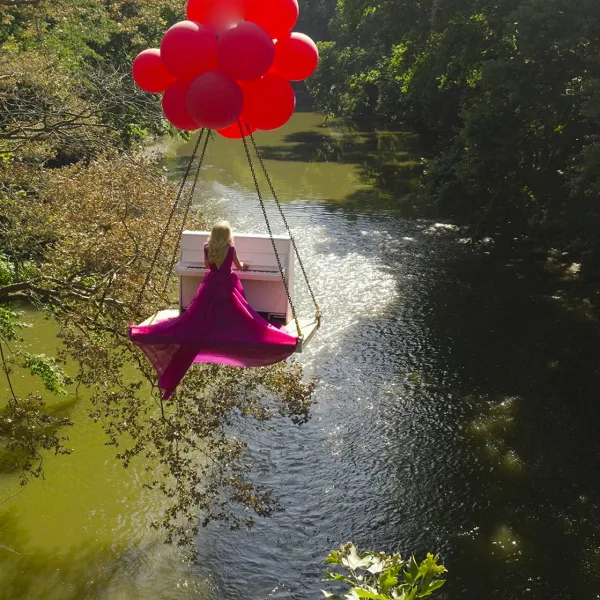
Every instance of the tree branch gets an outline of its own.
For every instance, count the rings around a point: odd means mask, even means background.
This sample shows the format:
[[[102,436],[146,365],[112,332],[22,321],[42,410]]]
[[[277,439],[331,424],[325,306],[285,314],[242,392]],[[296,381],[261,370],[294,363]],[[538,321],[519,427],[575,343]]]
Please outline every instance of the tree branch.
[[[13,399],[16,403],[17,399],[16,394],[15,394],[10,375],[9,367],[6,361],[2,345],[0,341],[0,357],[2,361],[3,370],[4,370]]]
[[[5,286],[0,289],[0,300],[18,296],[27,296],[28,292],[42,296],[49,296],[55,298],[71,298],[79,300],[88,301],[93,300],[93,293],[97,291],[97,287],[79,287],[78,290],[76,284],[67,282],[50,277],[43,276],[34,279]],[[126,305],[118,300],[108,297],[102,299],[103,303],[112,305],[121,309],[125,309]],[[43,281],[51,282],[61,287],[58,289],[41,287],[37,284]]]
[[[33,6],[41,4],[43,0],[0,0],[0,6],[16,7],[17,6]]]

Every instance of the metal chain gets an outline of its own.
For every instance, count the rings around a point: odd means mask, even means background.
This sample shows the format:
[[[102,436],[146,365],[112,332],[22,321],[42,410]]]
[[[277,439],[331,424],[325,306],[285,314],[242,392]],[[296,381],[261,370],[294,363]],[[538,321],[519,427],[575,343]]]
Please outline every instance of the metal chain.
[[[241,122],[238,118],[238,123],[246,155],[254,183],[257,194],[266,224],[271,242],[275,255],[288,300],[296,326],[299,338],[303,337],[298,319],[288,286],[287,280],[284,272],[268,218],[266,209],[254,168],[251,156],[247,142],[245,138],[245,133]]]
[[[160,298],[165,301],[168,287],[172,276],[180,245],[181,238],[193,201],[195,191],[203,164],[209,140],[211,139],[210,132],[207,132],[203,148],[199,160],[195,176],[189,193],[179,231],[175,242],[174,249],[171,259],[164,286]]]
[[[255,152],[260,164],[274,200],[291,240],[295,253],[297,259],[316,310],[316,319],[320,321],[321,312],[314,293],[311,286],[297,246],[286,218],[265,165],[253,135],[250,131],[249,135]],[[246,122],[249,131],[249,126]]]
[[[177,207],[185,186],[186,181],[194,161],[205,130],[204,127],[201,131],[195,146],[175,200],[173,204],[166,224],[163,230],[156,250],[146,275],[145,280],[141,288],[133,307],[133,315],[136,316],[139,310],[153,271],[163,246],[166,236],[168,230],[175,214]]]

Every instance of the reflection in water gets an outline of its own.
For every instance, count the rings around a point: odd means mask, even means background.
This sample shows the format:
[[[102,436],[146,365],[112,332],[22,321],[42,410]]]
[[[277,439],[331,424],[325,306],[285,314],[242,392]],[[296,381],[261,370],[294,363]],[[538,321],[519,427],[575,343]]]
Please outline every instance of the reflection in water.
[[[509,440],[516,418],[517,398],[505,398],[498,402],[488,402],[487,410],[477,416],[471,424],[469,430],[473,437],[480,439],[485,453],[493,463],[514,472],[518,472],[522,466],[522,462],[518,455],[509,445]],[[482,408],[486,404],[484,399],[475,400]]]
[[[404,218],[415,199],[391,203],[386,169],[407,169],[397,188],[408,193],[419,162],[418,142],[410,135],[353,131],[332,125],[323,129],[317,116],[300,114],[284,130],[257,136],[275,185],[283,200],[324,313],[324,325],[299,359],[320,382],[312,420],[300,429],[282,422],[276,430],[257,431],[242,421],[234,425],[249,441],[256,479],[272,487],[286,509],[247,532],[231,532],[214,524],[197,537],[200,559],[190,570],[144,530],[150,514],[161,509],[157,498],[142,495],[135,471],[124,472],[104,447],[98,430],[86,420],[83,401],[74,407],[73,456],[48,459],[48,482],[26,489],[17,500],[0,508],[0,542],[21,555],[0,548],[0,598],[155,598],[228,600],[305,599],[320,597],[323,560],[331,548],[349,540],[374,549],[440,553],[450,572],[443,598],[466,600],[593,598],[600,580],[599,522],[600,410],[597,401],[600,372],[600,346],[596,327],[580,313],[565,310],[566,284],[541,275],[536,263],[506,264],[487,247],[480,251],[461,243],[450,225]],[[210,150],[197,201],[210,220],[227,216],[237,231],[265,231],[241,145],[216,139]],[[174,149],[171,166],[176,171],[190,145]],[[311,311],[307,291],[297,282],[302,312]],[[268,208],[277,233],[284,231],[270,202]],[[45,331],[46,350],[52,352],[53,332]],[[376,180],[380,193],[368,187]]]
[[[414,193],[417,189],[422,166],[419,139],[416,135],[402,131],[390,131],[362,130],[337,123],[324,126],[322,117],[308,113],[295,115],[290,125],[273,132],[260,132],[255,136],[271,178],[275,183],[280,199],[287,201],[321,200],[365,211],[379,211],[392,207],[397,215],[400,206],[407,215],[416,211]],[[254,190],[243,145],[239,142],[233,143],[216,136],[215,143],[210,145],[207,158],[210,167],[203,175],[204,184],[216,185]],[[184,161],[194,146],[187,144],[177,149],[177,155]],[[418,213],[423,214],[422,202]]]

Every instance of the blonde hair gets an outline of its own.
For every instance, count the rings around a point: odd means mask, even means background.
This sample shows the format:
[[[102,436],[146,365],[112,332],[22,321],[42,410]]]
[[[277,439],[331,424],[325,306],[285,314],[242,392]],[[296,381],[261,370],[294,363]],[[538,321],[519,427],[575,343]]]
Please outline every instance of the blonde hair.
[[[220,221],[214,225],[208,240],[208,259],[210,263],[220,265],[225,259],[228,251],[228,247],[233,243],[233,238],[229,222],[225,221]]]

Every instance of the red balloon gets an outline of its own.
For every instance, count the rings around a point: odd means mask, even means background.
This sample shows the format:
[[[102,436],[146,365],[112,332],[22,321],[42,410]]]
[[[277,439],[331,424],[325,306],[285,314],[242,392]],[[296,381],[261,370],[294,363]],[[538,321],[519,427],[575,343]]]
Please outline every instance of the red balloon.
[[[218,34],[230,28],[244,19],[246,7],[246,0],[188,0],[186,11],[187,18],[192,21],[195,21],[203,24],[210,28]]]
[[[256,131],[256,128],[251,125],[248,128],[248,125],[245,121],[244,114],[242,114],[239,120],[233,123],[233,124],[226,128],[219,130],[218,133],[222,136],[228,139],[240,139],[247,136]],[[243,136],[240,130],[240,121],[242,126]]]
[[[259,80],[243,84],[244,102],[243,114],[248,123],[260,130],[274,130],[285,124],[291,117],[295,108],[296,100],[294,91],[290,83],[278,75],[269,73]]]
[[[226,128],[237,120],[242,112],[243,104],[243,96],[242,91],[238,83],[224,73],[217,71],[211,71],[198,76],[191,84],[187,94],[186,103],[189,113],[200,126],[218,130]]]
[[[272,68],[273,72],[278,74],[290,81],[300,81],[305,79],[314,73],[318,65],[319,59],[318,48],[311,38],[301,33],[294,32],[289,35],[277,41],[275,45],[275,57]]]
[[[155,93],[163,92],[175,79],[164,66],[159,49],[152,48],[140,52],[133,62],[132,67],[132,71],[133,77],[138,86],[146,92]]]
[[[235,27],[227,31],[219,38],[217,49],[220,70],[237,80],[244,81],[260,78],[271,66],[274,58],[274,43],[265,30],[253,23],[247,22],[242,22]]]
[[[294,26],[299,16],[299,9],[297,0],[248,0],[245,18],[247,21],[251,21],[259,25],[265,29],[272,39],[278,39],[284,36],[290,32]]]
[[[162,99],[162,105],[164,114],[168,121],[178,129],[191,131],[201,128],[192,117],[187,109],[186,98],[190,83],[181,81],[177,81],[170,86],[165,92]]]
[[[203,25],[190,21],[182,21],[172,26],[164,35],[161,44],[161,57],[168,70],[178,79],[190,81],[203,72],[213,70],[218,67],[216,49],[217,44],[215,34]]]

